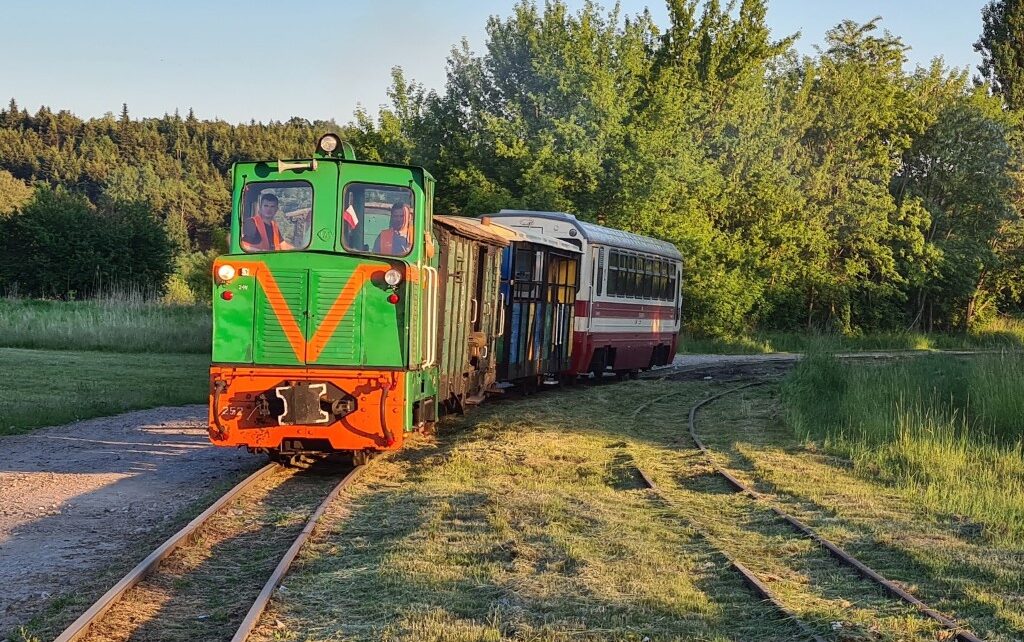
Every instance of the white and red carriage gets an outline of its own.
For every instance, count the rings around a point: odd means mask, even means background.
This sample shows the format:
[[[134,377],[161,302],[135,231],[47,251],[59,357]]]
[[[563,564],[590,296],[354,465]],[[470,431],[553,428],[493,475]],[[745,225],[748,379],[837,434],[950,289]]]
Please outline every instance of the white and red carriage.
[[[573,244],[582,251],[579,288],[576,298],[572,356],[572,374],[593,373],[599,375],[609,370],[621,374],[629,373],[671,363],[675,354],[680,326],[681,294],[681,253],[671,243],[578,220],[571,214],[520,210],[503,210],[489,217],[502,225],[527,230]]]

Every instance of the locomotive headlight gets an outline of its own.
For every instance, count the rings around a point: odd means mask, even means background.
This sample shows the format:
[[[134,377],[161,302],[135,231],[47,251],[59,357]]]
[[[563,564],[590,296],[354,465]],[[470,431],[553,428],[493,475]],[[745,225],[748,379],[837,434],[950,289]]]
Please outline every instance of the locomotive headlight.
[[[388,285],[393,287],[398,285],[402,281],[402,276],[401,272],[397,270],[392,268],[387,271],[384,276],[384,280]]]
[[[217,271],[217,276],[220,281],[225,282],[231,281],[236,275],[236,271],[234,267],[228,264],[222,264]]]
[[[340,139],[335,133],[329,133],[324,135],[319,139],[318,144],[319,149],[325,153],[328,154],[332,153],[340,144]]]

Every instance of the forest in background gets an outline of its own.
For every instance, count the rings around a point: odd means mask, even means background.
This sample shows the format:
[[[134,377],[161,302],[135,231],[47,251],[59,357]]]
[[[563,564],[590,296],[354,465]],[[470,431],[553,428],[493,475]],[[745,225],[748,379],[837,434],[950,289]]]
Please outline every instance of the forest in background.
[[[180,115],[134,119],[127,110],[88,120],[44,106],[32,115],[13,100],[0,114],[0,287],[33,296],[82,297],[113,284],[165,291],[178,300],[208,297],[209,261],[219,250],[230,205],[228,171],[235,160],[308,157],[319,134],[335,129],[353,144],[360,158],[423,165],[438,179],[436,211],[474,216],[506,207],[568,211],[588,220],[669,240],[683,252],[685,317],[688,331],[709,336],[732,336],[767,329],[845,333],[966,330],[1001,313],[1020,313],[1024,294],[1024,225],[1021,221],[1024,84],[1024,5],[1015,0],[994,0],[979,17],[980,76],[935,62],[907,72],[906,45],[877,19],[865,24],[844,21],[831,30],[815,56],[797,55],[794,35],[769,33],[766,1],[669,0],[669,24],[657,25],[648,13],[627,17],[590,3],[574,14],[559,0],[539,5],[523,0],[508,17],[491,17],[481,54],[460,43],[449,54],[445,88],[432,92],[394,69],[389,105],[374,113],[361,108],[346,125],[302,120],[235,125]]]

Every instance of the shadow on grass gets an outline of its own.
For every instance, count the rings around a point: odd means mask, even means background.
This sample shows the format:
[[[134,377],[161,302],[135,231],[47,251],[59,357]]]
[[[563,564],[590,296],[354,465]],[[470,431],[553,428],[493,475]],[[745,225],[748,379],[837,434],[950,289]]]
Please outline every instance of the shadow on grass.
[[[561,639],[566,635],[585,640],[634,639],[795,640],[788,624],[779,621],[774,633],[766,630],[763,622],[775,620],[775,614],[759,602],[740,581],[729,573],[709,575],[695,585],[706,594],[733,598],[713,602],[708,612],[687,611],[640,595],[611,599],[590,589],[583,577],[591,572],[586,559],[549,534],[502,537],[492,525],[495,497],[487,493],[465,492],[443,496],[407,489],[373,493],[359,498],[359,505],[319,546],[327,552],[302,566],[297,603],[284,611],[301,623],[303,635],[323,638],[449,640],[476,639]],[[308,595],[323,595],[314,616],[305,603]],[[439,513],[446,524],[443,533],[437,534],[436,517]]]
[[[956,616],[970,618],[979,633],[1016,630],[1019,614],[1001,613],[988,601],[978,598],[979,593],[990,591],[1007,596],[1017,595],[1020,590],[1020,577],[1004,568],[1000,572],[968,561],[955,551],[945,556],[937,549],[927,558],[921,553],[889,540],[895,534],[884,529],[880,533],[862,518],[844,518],[841,512],[812,498],[798,495],[778,486],[759,471],[757,465],[740,451],[745,448],[769,446],[792,457],[806,451],[766,427],[764,434],[744,432],[740,435],[708,431],[707,441],[728,470],[746,472],[755,481],[751,485],[759,491],[782,499],[784,509],[809,522],[813,528],[819,519],[843,530],[843,548],[888,578],[906,587],[934,607]],[[921,509],[920,520],[937,519],[948,524],[949,528],[941,528],[944,533],[968,545],[980,546],[974,554],[983,556],[990,550],[994,555],[997,550],[984,548],[979,525],[952,514],[935,514]],[[838,460],[828,465],[838,467],[844,475],[855,475],[849,461]],[[747,398],[747,392],[737,396],[742,402],[770,401],[763,397]],[[896,532],[896,542],[916,535]],[[1014,559],[1020,559],[1012,551],[1004,550],[1001,554]],[[771,417],[761,417],[762,422],[770,421]]]

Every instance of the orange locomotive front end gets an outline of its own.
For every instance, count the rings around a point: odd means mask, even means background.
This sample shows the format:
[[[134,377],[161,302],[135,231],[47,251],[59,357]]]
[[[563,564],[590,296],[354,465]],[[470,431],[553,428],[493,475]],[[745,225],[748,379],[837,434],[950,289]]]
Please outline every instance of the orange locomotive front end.
[[[310,451],[355,451],[392,449],[402,447],[406,410],[405,371],[304,369],[216,366],[211,367],[210,412],[210,437],[215,444],[223,446],[244,446],[257,451],[292,453]]]

